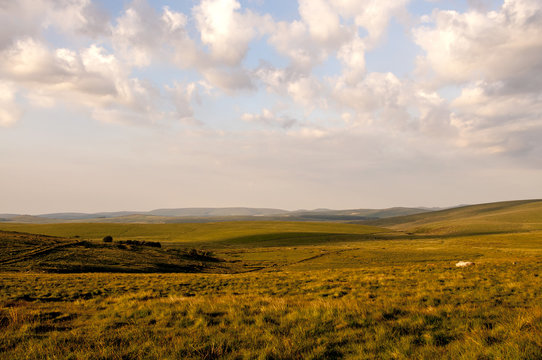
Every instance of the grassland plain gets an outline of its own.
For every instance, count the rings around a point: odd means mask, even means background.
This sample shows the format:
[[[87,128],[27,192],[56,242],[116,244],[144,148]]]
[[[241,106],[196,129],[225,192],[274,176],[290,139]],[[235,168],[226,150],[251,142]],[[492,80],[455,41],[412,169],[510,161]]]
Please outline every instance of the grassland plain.
[[[251,221],[245,222],[189,223],[167,224],[127,224],[93,223],[32,224],[6,224],[0,223],[0,230],[14,231],[70,238],[77,238],[93,240],[100,240],[106,235],[110,235],[114,238],[120,240],[152,240],[162,242],[166,244],[184,246],[200,246],[209,245],[214,247],[235,243],[248,246],[265,245],[277,245],[277,241],[285,240],[290,233],[290,238],[282,242],[286,244],[305,243],[311,244],[330,241],[330,236],[339,238],[344,237],[357,239],[365,235],[370,237],[374,234],[389,231],[383,228],[371,226],[361,226],[352,224],[305,222]]]
[[[172,224],[135,227],[116,224],[1,225],[0,230],[13,230],[69,237],[76,236],[97,240],[107,234],[120,239],[162,240],[171,248],[187,246],[211,248],[216,256],[230,262],[246,264],[256,271],[225,274],[128,274],[108,273],[60,274],[7,272],[0,275],[0,359],[412,359],[542,359],[542,230],[536,224],[540,206],[531,205],[530,210],[522,209],[523,215],[509,218],[499,215],[503,207],[485,212],[486,219],[482,228],[475,212],[464,218],[462,231],[444,231],[460,223],[460,217],[453,214],[423,224],[424,228],[417,233],[421,221],[419,217],[409,225],[401,219],[404,231],[391,224],[392,230],[348,224],[266,223]],[[467,268],[455,268],[457,260],[473,260],[477,265]],[[508,204],[510,213],[519,214],[514,204]],[[427,226],[439,229],[433,234],[426,232]],[[507,221],[506,230],[497,226]]]

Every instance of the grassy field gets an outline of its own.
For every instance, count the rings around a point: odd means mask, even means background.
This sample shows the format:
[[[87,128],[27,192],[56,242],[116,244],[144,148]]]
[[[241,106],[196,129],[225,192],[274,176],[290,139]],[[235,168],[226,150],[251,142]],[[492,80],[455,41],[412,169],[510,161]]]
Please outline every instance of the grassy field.
[[[266,245],[273,246],[282,241],[286,244],[307,243],[311,244],[332,241],[334,237],[340,238],[359,238],[370,237],[374,234],[389,231],[382,228],[367,225],[361,226],[353,224],[298,222],[261,222],[253,221],[248,222],[187,223],[171,224],[127,224],[91,223],[35,224],[0,224],[0,230],[14,231],[70,238],[76,237],[82,239],[99,240],[108,235],[119,240],[152,240],[182,246],[201,246],[206,245],[215,246],[239,244],[249,246]]]
[[[401,217],[375,227],[350,224],[287,223],[276,222],[201,224],[126,225],[116,224],[0,225],[0,229],[60,236],[69,241],[85,239],[96,244],[107,233],[117,240],[135,239],[164,241],[164,251],[180,249],[184,246],[209,249],[224,262],[241,267],[229,273],[169,273],[141,274],[100,273],[53,274],[30,272],[3,272],[0,281],[0,359],[391,359],[542,359],[542,230],[537,225],[542,214],[540,202],[483,205],[478,209],[453,209],[407,220]],[[474,261],[477,265],[458,269],[454,264],[460,260]]]
[[[492,233],[499,233],[519,232],[533,230],[542,230],[542,200],[523,200],[475,205],[428,213],[404,216],[367,222],[374,225],[420,234],[457,235],[466,235]]]

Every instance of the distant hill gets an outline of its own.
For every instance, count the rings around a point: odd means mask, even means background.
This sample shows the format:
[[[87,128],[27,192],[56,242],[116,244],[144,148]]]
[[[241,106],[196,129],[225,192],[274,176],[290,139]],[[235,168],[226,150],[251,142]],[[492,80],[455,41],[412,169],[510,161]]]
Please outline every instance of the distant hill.
[[[392,207],[394,208],[380,209],[357,209],[339,210],[319,209],[310,211],[302,210],[294,211],[284,215],[286,217],[295,219],[318,220],[365,220],[376,219],[424,213],[432,210],[418,208]]]
[[[419,208],[396,207],[385,209],[357,209],[337,210],[325,209],[289,211],[280,209],[266,208],[228,207],[224,208],[189,208],[159,209],[148,211],[130,211],[87,213],[70,212],[35,215],[20,215],[12,214],[0,215],[0,222],[35,223],[82,222],[91,222],[120,223],[124,222],[133,223],[171,223],[194,222],[237,221],[264,220],[313,221],[334,221],[343,222],[380,219],[390,217],[423,213],[434,210]]]
[[[36,215],[36,217],[47,218],[51,219],[74,220],[79,220],[95,218],[109,218],[125,216],[137,214],[144,214],[144,212],[130,211],[121,211],[117,212],[111,212],[89,213],[68,212],[64,213],[52,213],[48,214]]]
[[[25,215],[13,215],[13,216],[6,218],[4,218],[0,217],[0,222],[24,223],[28,223],[43,224],[59,222],[59,220],[57,219],[43,217],[39,216]],[[68,220],[61,219],[62,223],[63,222]]]
[[[65,213],[55,213],[36,215],[39,217],[55,219],[70,220],[96,219],[122,217],[136,215],[147,215],[173,217],[182,217],[186,216],[197,217],[228,216],[255,216],[272,215],[286,213],[289,211],[279,209],[259,208],[233,207],[227,207],[225,208],[184,208],[162,209],[157,209],[149,211],[123,211],[113,212],[83,213],[71,212]]]
[[[174,217],[182,217],[186,216],[195,217],[233,216],[259,216],[274,215],[288,213],[288,211],[286,210],[267,208],[257,208],[235,207],[229,207],[225,208],[190,208],[168,209],[159,209],[150,211],[144,214],[150,215]]]
[[[424,213],[369,221],[364,221],[359,223],[367,224],[420,234],[478,234],[523,231],[542,230],[542,200],[522,200],[518,201],[508,201],[457,207],[445,210]]]

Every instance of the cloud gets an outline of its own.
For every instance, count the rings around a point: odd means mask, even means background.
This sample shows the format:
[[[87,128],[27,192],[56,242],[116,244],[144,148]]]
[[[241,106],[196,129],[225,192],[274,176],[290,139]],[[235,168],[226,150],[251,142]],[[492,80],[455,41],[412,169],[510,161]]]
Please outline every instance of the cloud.
[[[317,107],[327,109],[333,101],[340,108],[344,106],[363,112],[374,111],[383,100],[389,104],[397,100],[397,96],[393,98],[382,98],[382,96],[394,96],[393,91],[382,91],[376,79],[377,74],[367,74],[365,64],[365,52],[375,46],[384,34],[391,17],[404,15],[407,1],[400,1],[387,4],[376,1],[363,2],[344,0],[324,0],[306,1],[299,1],[300,20],[288,22],[277,22],[268,42],[280,53],[289,58],[291,62],[287,68],[281,69],[265,64],[255,71],[256,76],[266,85],[268,90],[281,94],[288,94],[295,102],[311,109]],[[336,57],[342,64],[341,75],[323,79],[313,75],[313,68],[330,57]],[[382,78],[385,86],[390,85],[394,75],[390,73],[389,77]],[[360,29],[367,30],[368,35],[363,37],[358,34]]]
[[[268,109],[264,108],[260,114],[245,113],[241,116],[241,120],[252,123],[257,123],[273,127],[280,127],[284,129],[288,129],[292,127],[298,123],[296,119],[286,116],[278,116],[275,112]]]
[[[14,34],[6,29],[11,40],[1,52],[0,65],[0,76],[12,83],[12,87],[19,90],[28,103],[34,106],[50,107],[60,101],[88,108],[94,118],[101,121],[129,124],[152,124],[167,119],[189,122],[194,119],[189,97],[183,96],[179,83],[172,89],[161,88],[131,75],[133,66],[145,67],[163,60],[190,66],[208,66],[208,61],[197,61],[206,55],[198,50],[185,32],[186,16],[166,7],[158,14],[144,0],[132,2],[112,27],[102,21],[99,26],[103,35],[111,28],[110,39],[114,52],[110,52],[99,43],[77,50],[65,48],[53,48],[41,39],[41,30],[53,25],[67,34],[88,34],[97,23],[93,17],[96,6],[87,0],[75,0],[63,7],[57,2],[40,1],[35,4],[42,14],[33,16],[32,4],[24,2],[4,7],[2,17],[8,13],[13,16],[28,9],[27,16],[38,23],[35,28],[26,27],[19,34],[34,33],[35,37]],[[227,73],[216,75],[211,73],[209,77],[222,86],[239,86],[233,82],[239,75]],[[71,17],[66,21],[59,21],[62,16]],[[18,117],[10,116],[10,123]]]
[[[461,146],[484,147],[491,153],[517,153],[519,143],[530,144],[525,150],[536,147],[542,149],[539,143],[532,144],[531,135],[542,131],[542,105],[540,101],[542,93],[535,93],[517,94],[508,92],[503,83],[490,83],[479,81],[464,88],[459,96],[451,104],[454,110],[454,124],[460,130],[461,136],[459,142]]]
[[[194,7],[193,12],[197,25],[202,43],[209,46],[213,59],[222,64],[230,66],[238,66],[245,56],[247,52],[249,43],[260,31],[269,26],[270,20],[269,16],[260,16],[249,11],[239,12],[241,6],[239,2],[235,0],[202,0],[200,4]]]
[[[108,34],[108,16],[106,12],[90,0],[20,0],[16,1],[2,0],[0,4],[0,22],[2,26],[0,33],[0,50],[10,46],[19,39],[29,37],[39,37],[43,30],[52,27],[68,35],[76,34],[88,36],[93,38]]]
[[[349,37],[351,30],[342,24],[339,15],[332,4],[326,0],[299,0],[299,13],[304,23],[307,24],[310,35],[318,43],[333,48],[338,44],[343,42],[346,37]]]
[[[288,83],[287,89],[288,93],[292,98],[296,102],[303,105],[308,108],[314,107],[319,104],[321,107],[325,107],[325,105],[322,101],[318,101],[322,88],[321,84],[313,77],[302,77]]]
[[[129,71],[115,56],[102,47],[93,45],[78,52],[66,49],[51,50],[45,44],[30,38],[16,41],[13,47],[3,51],[0,69],[2,76],[15,82],[29,94],[29,98],[35,103],[47,103],[47,99],[57,99],[92,109],[93,117],[101,121],[125,123],[155,123],[164,117],[164,112],[161,108],[162,96],[159,89],[147,82],[130,76]],[[186,109],[181,113],[192,110]]]
[[[191,67],[198,63],[202,54],[198,54],[195,44],[187,34],[186,27],[188,19],[185,14],[170,10],[167,6],[163,8],[161,13],[157,13],[145,0],[135,0],[130,5],[116,21],[116,25],[112,29],[112,43],[115,50],[126,63],[139,67],[146,67],[155,62],[173,61],[184,67]]]
[[[0,69],[5,73],[18,80],[44,82],[55,81],[55,78],[61,77],[66,74],[60,63],[56,63],[54,58],[49,49],[42,43],[31,38],[25,38],[16,41],[13,46],[7,49],[2,52],[2,58],[0,61]]]
[[[330,0],[332,7],[344,18],[353,18],[355,25],[364,29],[368,32],[368,37],[365,39],[367,47],[371,47],[377,44],[385,33],[390,20],[394,16],[402,19],[407,17],[406,5],[411,1],[409,0],[386,1],[372,0],[365,1],[351,0]]]
[[[0,127],[7,127],[13,125],[21,116],[22,112],[20,108],[16,103],[15,98],[16,92],[15,87],[11,83],[0,81]]]
[[[73,33],[87,36],[94,38],[105,35],[109,35],[109,17],[106,11],[94,1],[90,0],[41,0],[49,11],[49,17],[44,17],[46,26],[53,26],[68,34]],[[31,2],[31,7],[35,6],[36,1],[23,0],[23,3]],[[24,6],[25,11],[28,11],[29,6]]]
[[[338,102],[358,111],[363,113],[375,111],[384,107],[392,107],[400,105],[405,105],[405,93],[402,82],[392,73],[379,73],[373,72],[368,74],[363,80],[354,85],[350,85],[340,79],[335,83],[334,94]]]
[[[454,11],[435,11],[431,17],[426,19],[430,23],[414,30],[415,41],[427,52],[419,61],[419,66],[431,70],[425,73],[425,79],[431,87],[436,88],[452,85],[461,87],[460,95],[450,103],[451,123],[458,132],[457,145],[490,154],[522,154],[540,151],[542,146],[532,142],[531,134],[540,132],[542,128],[542,107],[539,102],[542,97],[542,39],[539,35],[542,31],[542,2],[530,0],[507,0],[498,10],[485,12],[476,9],[461,13]]]
[[[413,99],[408,101],[412,101],[418,111],[418,129],[422,134],[442,139],[444,138],[451,139],[455,139],[458,134],[457,130],[452,124],[452,112],[447,101],[440,96],[437,92],[432,92],[419,88],[417,89],[413,89],[414,94]]]
[[[275,24],[275,28],[270,36],[268,41],[279,53],[288,57],[292,63],[292,66],[298,71],[302,71],[309,73],[314,65],[323,61],[327,55],[323,48],[319,48],[313,44],[309,36],[307,25],[302,22],[296,20],[290,23],[281,21]]]
[[[272,32],[270,34],[268,41],[279,53],[287,57],[291,62],[290,66],[295,72],[306,75],[312,71],[313,67],[323,62],[353,36],[355,32],[355,28],[343,26],[336,12],[332,10],[329,3],[324,0],[316,1],[301,1],[299,8],[301,19],[290,22],[281,21],[274,23]]]
[[[348,66],[350,71],[359,72],[364,70],[364,51],[373,47],[378,44],[385,32],[389,22],[393,16],[406,17],[407,13],[405,7],[409,0],[386,2],[374,0],[368,1],[346,0],[300,0],[299,5],[299,13],[301,19],[290,22],[277,22],[270,36],[269,41],[281,54],[285,55],[292,61],[292,65],[298,69],[310,69],[323,61],[331,54],[335,54],[339,51],[338,57]],[[368,35],[362,38],[358,34],[360,29],[366,30]]]
[[[116,21],[116,25],[113,29],[112,34],[113,45],[117,51],[122,54],[125,61],[136,66],[146,66],[151,63],[153,52],[159,49],[160,45],[163,40],[164,32],[164,24],[153,8],[144,1],[134,1]],[[181,18],[180,27],[184,25]]]
[[[113,55],[107,54],[105,49],[94,45],[77,53],[67,49],[61,49],[51,50],[44,44],[31,38],[27,38],[18,41],[10,48],[2,52],[2,60],[0,60],[0,70],[3,76],[24,85],[27,89],[47,87],[50,92],[65,92],[68,96],[70,93],[77,94],[94,95],[98,97],[116,97],[122,90],[122,83],[119,79],[126,76],[126,72]]]
[[[438,81],[445,83],[465,83],[473,80],[502,81],[517,83],[520,78],[526,85],[534,87],[533,81],[539,86],[542,82],[542,74],[532,71],[542,69],[542,38],[538,35],[542,30],[542,4],[535,0],[509,0],[497,11],[484,12],[470,11],[463,13],[452,11],[436,11],[430,19],[431,24],[414,29],[414,40],[427,53],[420,61],[420,66],[428,66],[434,73]]]
[[[337,54],[337,58],[341,60],[344,65],[342,77],[342,80],[351,85],[359,81],[365,74],[365,52],[366,46],[364,41],[360,37],[356,35],[350,41],[343,44]]]
[[[240,68],[231,68],[215,66],[209,66],[207,67],[203,67],[199,70],[207,82],[223,90],[229,94],[233,94],[237,91],[242,90],[251,90],[255,88],[252,78],[250,73],[244,69]]]
[[[5,50],[1,53],[2,57],[0,61],[0,72],[3,77],[17,82],[30,90],[35,88],[43,92],[55,93],[63,91],[66,95],[75,94],[95,95],[97,97],[114,97],[118,95],[117,88],[120,83],[115,80],[122,76],[126,76],[126,73],[113,55],[106,54],[105,49],[93,45],[80,53],[67,49],[62,48],[54,50],[50,49],[43,43],[31,38],[26,38],[17,41],[12,47]]]
[[[193,124],[202,124],[198,121],[194,118],[194,113],[191,104],[193,98],[198,97],[197,90],[197,85],[194,83],[190,83],[186,85],[182,84],[176,81],[173,86],[168,88],[167,89],[171,97],[171,99],[175,109],[171,116],[180,121],[184,123]]]

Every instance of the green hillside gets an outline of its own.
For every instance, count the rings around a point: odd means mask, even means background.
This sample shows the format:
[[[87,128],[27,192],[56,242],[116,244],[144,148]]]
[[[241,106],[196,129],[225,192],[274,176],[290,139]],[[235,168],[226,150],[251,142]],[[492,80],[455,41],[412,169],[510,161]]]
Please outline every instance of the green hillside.
[[[169,224],[132,224],[88,223],[36,224],[0,224],[0,230],[13,231],[81,239],[98,240],[109,234],[116,240],[149,240],[188,246],[203,245],[253,245],[266,246],[337,242],[347,240],[362,239],[373,234],[388,231],[378,227],[354,224],[324,223],[296,222],[252,222],[189,223]]]
[[[524,200],[520,201],[511,201],[474,205],[420,214],[363,222],[366,224],[419,234],[460,235],[530,231],[537,230],[542,230],[542,200]]]
[[[241,271],[240,267],[220,260],[205,252],[189,249],[182,250],[157,248],[157,243],[148,243],[140,242],[131,244],[95,242],[41,235],[13,232],[0,231],[0,272],[44,272],[63,273],[100,272],[151,273],[160,272],[164,273],[175,272],[191,273],[196,272],[208,272],[219,273]]]
[[[479,205],[373,222],[383,228],[361,224],[264,221],[168,224],[88,224],[79,223],[47,224],[0,224],[0,359],[375,359],[542,359],[542,229],[542,201],[520,201]],[[460,260],[474,263],[468,267],[456,267]],[[101,239],[110,234],[115,240],[106,244]],[[150,246],[149,241],[162,243],[160,248]],[[6,232],[1,229],[29,232]]]

